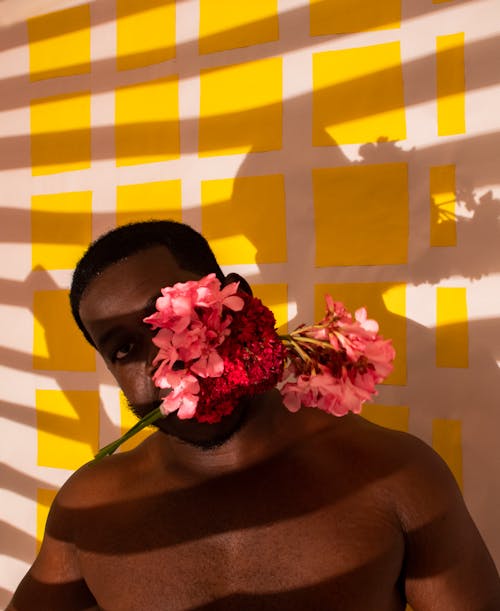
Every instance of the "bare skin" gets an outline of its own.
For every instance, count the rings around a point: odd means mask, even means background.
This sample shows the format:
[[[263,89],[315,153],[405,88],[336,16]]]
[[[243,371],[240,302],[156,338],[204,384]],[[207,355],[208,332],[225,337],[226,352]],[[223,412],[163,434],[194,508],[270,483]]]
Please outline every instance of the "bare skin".
[[[51,510],[40,554],[17,591],[8,611],[73,611],[98,608],[104,611],[277,610],[403,611],[408,600],[415,611],[494,611],[500,608],[500,583],[494,564],[466,509],[453,478],[439,456],[413,436],[377,427],[354,415],[337,419],[311,409],[289,414],[274,391],[241,406],[219,425],[203,425],[171,416],[161,421],[160,429],[135,450],[84,466],[63,486]],[[177,266],[165,247],[154,247],[111,266],[90,284],[82,300],[80,314],[98,349],[132,405],[143,414],[158,402],[158,391],[150,380],[155,352],[149,328],[142,323],[160,287],[196,277]],[[229,436],[226,442],[207,450],[194,445]]]

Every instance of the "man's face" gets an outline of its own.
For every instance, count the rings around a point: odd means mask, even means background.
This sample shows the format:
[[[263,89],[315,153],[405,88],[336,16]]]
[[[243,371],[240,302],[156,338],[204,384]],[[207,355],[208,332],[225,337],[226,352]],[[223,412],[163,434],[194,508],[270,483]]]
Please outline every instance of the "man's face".
[[[152,363],[158,349],[152,342],[153,332],[143,319],[155,311],[155,303],[162,287],[199,278],[199,276],[180,268],[166,247],[156,246],[139,252],[107,268],[88,285],[80,304],[80,316],[94,343],[137,415],[143,416],[159,404],[159,389],[154,386],[151,377],[153,369]]]

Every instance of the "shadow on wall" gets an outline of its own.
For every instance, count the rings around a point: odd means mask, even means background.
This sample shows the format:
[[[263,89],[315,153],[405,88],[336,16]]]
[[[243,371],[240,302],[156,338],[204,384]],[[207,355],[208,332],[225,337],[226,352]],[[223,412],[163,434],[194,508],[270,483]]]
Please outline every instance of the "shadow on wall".
[[[115,157],[113,143],[115,138],[137,142],[137,151],[132,145],[120,156],[129,155],[133,157],[142,153],[143,144],[138,136],[160,132],[171,134],[177,133],[178,121],[150,122],[91,128],[71,129],[62,132],[52,131],[35,134],[4,137],[0,141],[0,171],[24,167],[37,167],[36,151],[40,151],[43,156],[43,165],[88,161],[90,138],[94,141],[92,156],[94,161]],[[436,56],[432,54],[404,64],[405,92],[404,106],[408,108],[435,99],[434,69]],[[500,41],[500,36],[467,44],[467,61],[471,66],[480,68],[467,75],[467,91],[470,92],[497,84],[498,79],[492,65],[492,59],[498,52]],[[315,98],[352,100],[351,92],[370,91],[376,81],[389,82],[400,75],[400,67],[394,67],[331,86],[316,90]],[[75,91],[75,82],[68,80],[67,91],[54,79],[44,82],[43,97],[53,95],[66,93],[71,99],[77,99],[82,95],[88,95],[87,76],[76,77],[84,79],[81,86],[83,93]],[[100,75],[98,81],[103,83],[103,92],[110,91],[128,84],[123,73],[117,73],[113,60],[105,60],[110,62],[110,74]],[[24,93],[21,100],[18,95],[10,104],[4,97],[0,105],[0,110],[6,110],[35,104],[31,90],[26,85],[28,76],[22,78],[25,86],[17,88]],[[206,131],[215,131],[219,125],[240,124],[241,113],[228,113],[205,119]],[[342,116],[332,119],[332,125],[357,119],[361,116],[357,106],[347,104],[342,107]],[[178,154],[178,144],[170,137],[168,143],[163,141],[160,153],[167,158]],[[183,134],[196,134],[198,130],[198,119],[184,119],[181,128]],[[310,105],[310,93],[288,99],[284,103],[291,106]],[[258,108],[259,113],[270,115],[279,113],[282,104],[277,103]],[[155,70],[155,78],[171,75],[171,69],[160,64]],[[487,143],[493,138],[498,142],[498,133],[474,137],[478,143],[483,140]],[[2,84],[7,92],[15,92],[16,85],[5,78]],[[384,112],[400,107],[384,105]],[[252,149],[252,141],[239,143]],[[176,69],[186,78],[181,67],[176,64]],[[92,88],[92,94],[102,93],[98,88]],[[198,152],[183,148],[183,154]],[[419,87],[411,87],[406,83],[419,83]],[[30,159],[30,149],[35,156]],[[493,69],[484,69],[485,64]]]
[[[2,32],[0,39],[0,52],[9,50],[27,43],[27,29],[26,22],[22,22],[0,28]],[[210,48],[218,35],[199,38],[176,45],[175,49],[165,48],[165,56],[198,56],[200,46]],[[280,12],[280,30],[288,29],[293,31],[298,25],[300,31],[304,23],[308,23],[310,16],[309,6],[303,6],[288,11]],[[94,11],[91,26],[95,27],[114,22],[116,18],[116,10],[113,2],[94,0],[92,10]],[[412,2],[407,2],[402,16],[403,20],[409,20],[429,14],[435,15],[447,10],[447,6],[426,6],[416,0]],[[19,92],[25,82],[25,76],[13,77],[21,80],[7,80],[5,90],[9,96],[11,91],[18,94],[3,99],[0,103],[0,110],[7,109],[1,105],[11,99],[17,105],[20,100]],[[112,58],[93,62],[93,71],[99,72],[103,77],[115,76],[116,60]],[[227,30],[223,33],[234,39],[244,38],[246,26],[241,26]],[[252,58],[259,59],[271,56],[269,51],[264,45],[260,48],[252,47]],[[257,29],[269,30],[275,19],[266,18],[252,24]],[[285,53],[299,49],[307,43],[301,44],[289,41],[283,47],[280,52]],[[142,58],[149,60],[149,54],[138,53],[124,58],[133,61],[140,65]],[[123,17],[141,13],[142,9],[137,5],[136,11],[129,4],[130,12],[123,12]],[[65,33],[69,34],[79,30],[77,23],[66,26]],[[75,74],[88,69],[86,65],[76,65]],[[34,39],[38,41],[51,37],[41,33],[36,35]],[[191,68],[191,72],[187,72],[186,76],[195,76],[197,72],[196,68]],[[34,80],[40,80],[44,76],[39,73],[34,75]],[[378,19],[377,24],[382,30],[385,24]],[[466,4],[477,0],[462,0],[461,4]],[[335,34],[337,40],[341,38],[344,34]],[[158,5],[164,4],[164,0],[157,0]],[[176,0],[177,4],[184,0]],[[148,6],[152,4],[150,0]]]

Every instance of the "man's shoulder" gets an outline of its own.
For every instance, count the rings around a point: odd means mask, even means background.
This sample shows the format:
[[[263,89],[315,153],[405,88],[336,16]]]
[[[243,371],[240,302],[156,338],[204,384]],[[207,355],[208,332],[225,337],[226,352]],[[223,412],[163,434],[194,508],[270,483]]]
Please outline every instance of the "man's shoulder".
[[[338,429],[338,437],[343,449],[356,454],[358,460],[366,460],[371,464],[396,464],[400,469],[407,465],[414,464],[424,467],[427,460],[441,460],[431,447],[419,438],[407,432],[380,426],[358,415],[351,414],[340,419],[345,422]]]
[[[72,474],[58,492],[51,507],[46,526],[46,531],[51,537],[61,541],[74,542],[82,522],[91,522],[120,506],[126,499],[141,495],[141,491],[136,489],[144,484],[145,460],[145,449],[138,447],[133,450],[106,457],[100,460],[88,462]]]
[[[132,450],[119,453],[86,463],[71,475],[59,491],[56,500],[61,507],[89,507],[94,506],[99,502],[110,502],[126,488],[131,492],[131,483],[141,481],[142,475],[146,469],[148,439]]]
[[[403,525],[410,528],[434,516],[445,514],[449,507],[459,502],[461,495],[457,482],[444,460],[426,443],[412,434],[382,427],[358,417],[354,419],[349,428],[348,440],[352,453],[351,459],[355,460],[357,464],[364,464],[368,477],[373,480],[373,485],[380,488],[391,498]]]

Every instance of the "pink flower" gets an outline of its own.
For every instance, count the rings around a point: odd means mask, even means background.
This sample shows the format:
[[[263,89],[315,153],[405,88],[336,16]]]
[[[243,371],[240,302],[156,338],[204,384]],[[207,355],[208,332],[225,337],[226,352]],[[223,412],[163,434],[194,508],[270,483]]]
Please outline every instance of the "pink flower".
[[[244,307],[244,302],[242,298],[236,295],[239,286],[239,282],[230,283],[220,290],[220,283],[213,272],[199,281],[198,296],[198,305],[211,308],[224,306],[234,311],[239,311]]]
[[[378,323],[368,318],[365,308],[357,309],[354,319],[341,302],[335,302],[330,295],[325,295],[326,315],[320,322],[311,326],[301,326],[290,334],[285,380],[281,387],[285,405],[291,411],[297,411],[301,406],[314,407],[339,417],[350,411],[359,413],[363,403],[377,394],[375,385],[387,377],[392,370],[392,363],[395,353],[390,340],[384,340],[378,333]]]
[[[153,362],[154,366],[162,361],[166,361],[173,364],[179,359],[178,353],[172,342],[175,333],[169,329],[160,329],[152,340],[153,342],[159,349],[158,353]]]
[[[179,283],[177,292],[172,291],[173,287],[167,287],[161,290],[162,296],[157,299],[156,304],[157,312],[145,319],[154,328],[168,328],[175,332],[181,332],[187,328],[191,320],[193,308],[193,304],[196,297],[195,287],[193,282],[187,282],[185,283]]]
[[[367,312],[365,307],[358,309],[355,313],[355,319],[363,329],[367,332],[372,336],[374,336],[378,333],[379,329],[379,325],[375,320],[367,318]]]
[[[283,403],[288,410],[295,413],[303,406],[301,405],[307,406],[312,402],[312,389],[309,388],[308,383],[308,379],[306,376],[302,375],[295,379],[291,375],[285,383],[280,385],[280,391],[283,397]]]
[[[393,370],[392,362],[395,357],[395,351],[393,346],[391,340],[384,340],[381,338],[377,338],[374,342],[367,344],[365,348],[365,356],[374,367],[377,374],[377,382],[379,382],[386,378]]]
[[[315,407],[332,415],[341,416],[349,411],[346,407],[346,401],[350,398],[344,387],[344,381],[333,376],[329,370],[325,367],[320,366],[320,372],[309,375],[300,375],[295,381],[291,380],[286,383],[281,389],[284,404],[290,411],[295,412],[299,410],[301,406],[310,407]]]
[[[165,375],[169,385],[173,390],[166,396],[160,408],[164,416],[177,411],[177,416],[181,419],[188,419],[194,416],[198,402],[199,384],[195,376],[188,374],[184,371],[173,371]]]
[[[237,295],[238,283],[231,283],[221,289],[221,284],[213,272],[198,281],[190,281],[161,289],[162,296],[156,300],[157,312],[143,320],[159,331],[152,340],[159,350],[153,362],[157,367],[153,375],[153,380],[158,387],[173,390],[163,401],[162,410],[165,414],[178,410],[179,418],[191,418],[196,412],[200,391],[199,380],[220,377],[225,371],[225,362],[217,350],[230,335],[233,313],[241,312],[246,302],[241,296]],[[206,413],[203,418],[211,418]]]
[[[173,349],[178,355],[178,359],[184,362],[194,360],[200,357],[203,351],[203,348],[206,342],[206,337],[207,329],[198,321],[193,321],[188,329],[181,333],[173,334],[170,341]]]
[[[146,318],[145,322],[151,324],[153,328],[168,328],[175,332],[179,333],[183,331],[189,326],[190,322],[199,318],[198,309],[216,311],[219,315],[224,307],[233,311],[238,311],[242,309],[244,303],[241,297],[237,296],[238,283],[230,283],[220,291],[220,282],[213,272],[198,281],[188,281],[184,283],[178,283],[173,286],[161,289],[162,296],[158,298],[156,304],[157,312]]]
[[[206,354],[201,356],[191,367],[191,371],[202,378],[211,377],[220,377],[224,371],[224,361],[218,353],[215,348]]]
[[[223,306],[234,311],[239,311],[243,308],[244,302],[242,298],[236,295],[239,284],[238,282],[228,284],[221,290],[219,281],[214,273],[204,276],[198,283],[197,292],[197,306],[212,309],[220,312]]]

